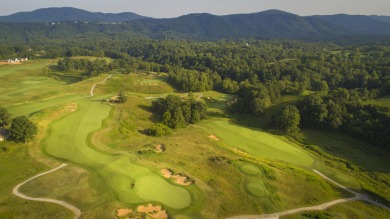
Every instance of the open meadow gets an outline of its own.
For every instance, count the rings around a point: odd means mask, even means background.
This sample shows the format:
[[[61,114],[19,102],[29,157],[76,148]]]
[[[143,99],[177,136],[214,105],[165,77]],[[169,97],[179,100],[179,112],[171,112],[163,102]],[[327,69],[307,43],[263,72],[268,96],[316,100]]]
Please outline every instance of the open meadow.
[[[338,134],[303,130],[304,143],[282,136],[267,133],[260,129],[244,126],[236,122],[225,109],[234,96],[213,91],[193,93],[194,99],[206,102],[208,109],[208,118],[196,124],[177,130],[170,136],[152,137],[145,134],[147,129],[161,119],[151,112],[152,100],[172,94],[188,99],[189,93],[178,93],[174,87],[167,82],[167,75],[152,73],[104,74],[74,83],[66,83],[48,76],[48,68],[57,60],[38,60],[16,65],[0,65],[0,105],[6,108],[13,116],[27,116],[40,128],[35,140],[25,144],[8,141],[0,142],[0,218],[73,218],[73,213],[67,209],[52,203],[27,201],[13,195],[12,190],[16,185],[40,173],[54,168],[65,162],[68,166],[25,183],[18,191],[28,196],[47,198],[65,201],[80,209],[82,218],[131,218],[137,214],[151,219],[159,211],[164,219],[166,214],[173,218],[225,218],[241,215],[257,215],[273,213],[304,207],[318,205],[337,199],[351,197],[350,193],[313,172],[314,168],[339,183],[360,193],[372,195],[381,194],[384,203],[390,201],[389,188],[390,174],[386,166],[389,156],[378,148],[362,150],[365,143]],[[321,214],[348,218],[357,215],[361,218],[388,218],[390,213],[383,208],[360,201],[354,201],[336,205],[326,210],[288,216],[284,218],[314,217]],[[106,100],[117,95],[122,90],[127,98],[127,103],[113,104]],[[147,211],[139,210],[150,204],[163,209]],[[295,98],[287,96],[286,101],[272,107],[279,108]],[[388,100],[378,100],[378,104],[387,104]],[[359,209],[364,209],[363,217]]]

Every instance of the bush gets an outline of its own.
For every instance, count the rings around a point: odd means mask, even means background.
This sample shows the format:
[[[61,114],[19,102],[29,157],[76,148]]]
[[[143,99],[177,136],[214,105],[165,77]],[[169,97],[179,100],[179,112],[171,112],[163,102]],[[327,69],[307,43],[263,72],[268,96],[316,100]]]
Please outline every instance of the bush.
[[[152,127],[147,130],[149,131],[147,131],[149,135],[160,137],[161,136],[166,136],[172,134],[172,130],[167,126],[161,123],[158,123],[152,126]]]

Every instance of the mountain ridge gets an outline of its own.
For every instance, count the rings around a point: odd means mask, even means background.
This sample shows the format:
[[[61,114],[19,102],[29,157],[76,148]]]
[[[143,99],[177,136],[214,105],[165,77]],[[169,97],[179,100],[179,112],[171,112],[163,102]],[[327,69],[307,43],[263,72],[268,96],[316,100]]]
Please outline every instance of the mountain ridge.
[[[65,7],[67,8],[53,8],[39,9],[32,12],[22,12],[0,18],[0,23],[3,27],[0,35],[8,37],[12,35],[17,36],[18,32],[12,33],[13,29],[17,29],[18,23],[25,23],[26,27],[20,28],[20,34],[30,33],[29,37],[45,31],[44,37],[51,36],[60,36],[67,31],[80,36],[93,33],[105,34],[111,37],[120,35],[124,37],[128,35],[135,35],[157,39],[173,38],[178,39],[182,38],[186,39],[207,40],[228,38],[275,38],[313,40],[344,38],[355,36],[361,36],[368,37],[373,36],[390,37],[390,24],[389,17],[383,16],[348,15],[344,14],[330,15],[301,16],[291,13],[274,9],[261,12],[245,14],[217,15],[206,13],[195,13],[184,15],[174,18],[161,18],[161,19],[146,17],[129,12],[116,14],[110,13],[90,12],[80,9]],[[55,23],[64,21],[69,23],[62,26],[50,27],[40,26],[39,23]],[[90,22],[89,25],[76,26],[68,22],[78,21]],[[112,23],[118,26],[95,26],[91,23]],[[35,26],[30,23],[35,22]]]
[[[123,22],[133,20],[148,18],[149,17],[142,16],[132,12],[112,13],[92,12],[76,8],[70,7],[55,7],[51,8],[43,8],[39,9],[29,12],[20,12],[16,13],[6,16],[0,16],[0,22],[56,22],[73,21],[96,22]]]

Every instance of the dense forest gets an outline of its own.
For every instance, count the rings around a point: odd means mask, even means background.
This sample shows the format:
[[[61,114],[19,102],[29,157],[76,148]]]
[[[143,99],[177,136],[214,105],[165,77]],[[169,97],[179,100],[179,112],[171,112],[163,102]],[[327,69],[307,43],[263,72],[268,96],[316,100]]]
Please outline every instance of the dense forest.
[[[277,102],[283,95],[295,95],[302,96],[295,106],[299,111],[299,127],[304,127],[340,131],[380,146],[389,148],[390,124],[388,108],[363,104],[366,100],[390,94],[390,46],[386,44],[377,44],[345,45],[330,43],[319,43],[290,40],[223,40],[208,42],[177,40],[143,40],[136,38],[127,40],[98,40],[54,41],[43,44],[38,41],[30,44],[1,45],[0,56],[4,58],[15,56],[34,58],[47,58],[68,57],[58,60],[57,71],[82,71],[85,77],[95,76],[101,73],[117,69],[124,73],[129,73],[137,70],[168,73],[169,80],[178,90],[188,92],[215,90],[236,95],[238,100],[229,110],[235,113],[250,114],[256,117],[262,116],[272,104]],[[70,58],[74,56],[88,56],[107,57],[114,60],[108,64],[103,58],[93,61]],[[166,122],[168,126],[174,128],[177,126]],[[309,90],[313,95],[304,96]],[[189,123],[188,119],[178,125]],[[291,107],[286,113],[295,111]],[[289,128],[280,128],[285,131]]]

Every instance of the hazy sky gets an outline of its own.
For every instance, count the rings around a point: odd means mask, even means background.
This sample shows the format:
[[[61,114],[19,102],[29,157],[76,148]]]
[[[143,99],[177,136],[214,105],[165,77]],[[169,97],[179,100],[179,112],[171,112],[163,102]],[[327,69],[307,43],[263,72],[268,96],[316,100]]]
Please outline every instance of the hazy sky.
[[[141,15],[159,18],[175,17],[190,13],[198,13],[205,12],[220,15],[238,13],[243,13],[258,12],[270,9],[278,9],[301,15],[334,14],[339,13],[372,15],[370,14],[383,15],[390,15],[390,0],[196,0],[103,0],[0,0],[0,15],[8,15],[16,12],[25,11],[31,11],[39,8],[54,7],[74,7],[95,12],[134,12]]]

